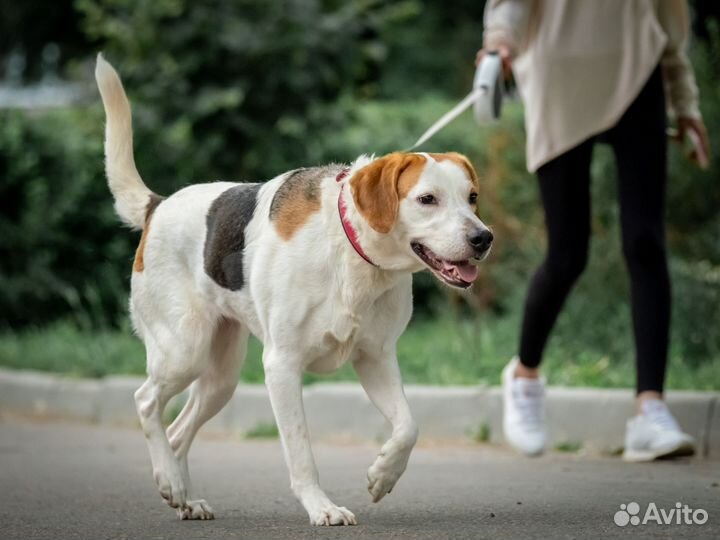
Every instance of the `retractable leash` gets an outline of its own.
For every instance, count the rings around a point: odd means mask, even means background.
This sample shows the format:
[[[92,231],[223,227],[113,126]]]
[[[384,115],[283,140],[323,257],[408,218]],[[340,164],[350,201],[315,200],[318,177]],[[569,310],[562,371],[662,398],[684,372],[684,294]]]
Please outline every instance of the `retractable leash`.
[[[501,59],[497,51],[491,51],[485,54],[475,73],[472,91],[454,107],[440,118],[422,134],[415,144],[405,150],[407,152],[415,149],[426,142],[454,120],[470,106],[474,104],[474,114],[476,121],[480,124],[487,124],[497,120],[500,116],[502,104],[502,64]]]

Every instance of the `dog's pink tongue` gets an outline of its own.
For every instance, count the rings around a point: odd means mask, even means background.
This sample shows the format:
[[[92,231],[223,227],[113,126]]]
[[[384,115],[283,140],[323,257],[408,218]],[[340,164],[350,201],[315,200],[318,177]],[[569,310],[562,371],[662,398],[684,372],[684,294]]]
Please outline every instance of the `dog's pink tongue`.
[[[458,277],[468,283],[473,282],[478,276],[478,268],[468,263],[455,264],[444,261],[443,262],[444,269],[453,275]]]
[[[478,275],[478,268],[468,263],[464,263],[466,264],[457,265],[456,268],[462,280],[469,283],[474,282]]]

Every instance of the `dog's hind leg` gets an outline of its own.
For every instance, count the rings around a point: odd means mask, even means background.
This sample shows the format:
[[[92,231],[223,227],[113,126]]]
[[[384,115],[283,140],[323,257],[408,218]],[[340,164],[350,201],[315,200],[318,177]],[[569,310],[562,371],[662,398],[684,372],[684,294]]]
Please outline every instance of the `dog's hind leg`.
[[[199,378],[192,383],[188,401],[177,418],[167,430],[169,441],[179,463],[187,491],[187,505],[177,510],[179,516],[183,519],[214,519],[213,510],[205,500],[197,497],[191,485],[188,463],[188,453],[194,438],[201,426],[219,412],[231,398],[237,385],[238,377],[246,352],[248,333],[239,323],[225,319],[219,322],[213,336],[209,365]]]
[[[143,328],[142,333],[147,348],[148,378],[135,393],[136,407],[149,450],[153,469],[153,475],[161,495],[171,507],[181,509],[187,506],[187,490],[180,465],[169,443],[162,420],[162,413],[169,400],[182,391],[205,371],[208,364],[212,329],[209,321],[198,318],[192,319],[186,315],[172,326],[158,324],[151,328]]]

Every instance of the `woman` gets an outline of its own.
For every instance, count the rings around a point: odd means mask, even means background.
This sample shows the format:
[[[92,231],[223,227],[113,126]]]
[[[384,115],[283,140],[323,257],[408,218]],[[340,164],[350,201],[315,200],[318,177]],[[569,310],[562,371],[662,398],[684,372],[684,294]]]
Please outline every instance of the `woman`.
[[[533,276],[526,301],[519,350],[503,371],[504,425],[506,439],[525,455],[538,455],[545,449],[546,439],[543,401],[544,385],[539,369],[545,344],[570,289],[585,267],[590,233],[590,167],[593,145],[600,140],[610,144],[616,157],[623,252],[630,276],[637,373],[637,414],[627,422],[624,458],[631,461],[651,460],[663,456],[694,453],[694,440],[681,430],[663,400],[670,316],[670,285],[666,259],[664,220],[666,176],[666,101],[677,123],[680,139],[689,134],[697,144],[696,158],[705,166],[709,144],[698,106],[698,94],[693,72],[684,51],[688,33],[687,6],[685,0],[604,0],[600,2],[579,2],[572,0],[488,0],[485,13],[484,47],[478,54],[478,62],[486,50],[498,50],[507,72],[512,67],[525,107],[528,170],[537,174],[546,220],[548,247],[546,259]]]

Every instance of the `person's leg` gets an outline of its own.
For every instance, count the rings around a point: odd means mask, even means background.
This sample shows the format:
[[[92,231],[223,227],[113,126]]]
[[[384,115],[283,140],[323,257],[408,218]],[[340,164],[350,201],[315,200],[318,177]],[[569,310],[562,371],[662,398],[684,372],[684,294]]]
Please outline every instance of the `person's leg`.
[[[545,260],[532,278],[526,302],[520,342],[519,359],[514,357],[502,372],[503,395],[503,430],[508,443],[527,456],[537,456],[543,452],[546,444],[546,434],[544,414],[544,383],[539,377],[538,366],[551,329],[573,284],[586,265],[590,217],[589,172],[593,141],[588,140],[542,167],[538,172],[542,200],[545,212],[548,241],[548,252]]]
[[[637,368],[637,391],[638,399],[662,397],[666,369],[670,314],[670,283],[665,245],[665,197],[667,178],[667,138],[665,132],[665,104],[660,70],[656,69],[639,95],[610,133],[608,139],[616,155],[619,182],[618,186],[623,252],[630,275],[632,312]]]
[[[683,433],[662,399],[667,359],[670,313],[670,283],[665,245],[665,195],[667,176],[667,141],[665,133],[665,106],[661,75],[659,68],[652,75],[639,95],[617,124],[607,135],[615,153],[618,167],[620,210],[623,252],[630,275],[632,311],[637,369],[637,397],[638,415],[628,421],[624,457],[628,461],[647,461],[663,456],[693,454],[695,441],[688,435]]]
[[[520,341],[518,375],[526,377],[537,376],[537,372],[547,340],[559,313],[573,285],[586,266],[590,229],[590,165],[594,140],[590,139],[543,166],[537,172],[545,215],[548,243],[546,258],[531,279],[524,310]]]

